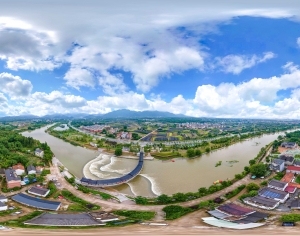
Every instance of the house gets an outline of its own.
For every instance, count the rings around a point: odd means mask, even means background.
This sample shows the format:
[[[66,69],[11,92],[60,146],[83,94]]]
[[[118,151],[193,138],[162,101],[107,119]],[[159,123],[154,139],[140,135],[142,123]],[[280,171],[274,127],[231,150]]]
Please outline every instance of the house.
[[[11,169],[6,169],[5,171],[5,175],[7,184],[7,188],[9,189],[17,187],[21,187],[21,178],[16,174],[15,170],[14,170],[10,168]]]
[[[39,196],[44,197],[45,197],[49,194],[50,190],[48,189],[36,186],[31,187],[28,191],[28,193]]]
[[[280,181],[273,179],[268,182],[268,187],[271,188],[276,189],[281,191],[285,191],[284,190],[288,185],[288,183],[286,182]]]
[[[288,174],[287,172],[281,180],[281,182],[284,182],[289,183],[294,181],[295,177],[294,173],[289,172]]]
[[[35,155],[41,157],[43,157],[44,153],[44,151],[42,149],[38,148],[35,150]]]
[[[290,207],[292,210],[296,209],[300,209],[300,200],[299,199],[295,199],[290,203]]]
[[[237,205],[233,203],[230,203],[226,204],[219,206],[216,210],[224,214],[230,215],[230,216],[238,218],[243,217],[244,217],[255,212],[253,209],[251,209],[238,205]]]
[[[0,195],[0,202],[4,203],[8,201],[7,197],[6,197],[2,195]]]
[[[283,142],[281,145],[281,147],[292,149],[297,147],[298,145],[294,142]]]
[[[263,187],[265,188],[260,189],[258,193],[258,195],[265,198],[272,199],[276,201],[280,201],[278,202],[283,203],[288,199],[289,196],[289,193],[284,191],[282,191],[275,189],[267,187]]]
[[[279,206],[279,201],[278,201],[271,199],[260,196],[255,196],[251,198],[245,198],[243,201],[248,204],[255,207],[262,208],[260,209],[272,210]]]
[[[44,170],[44,167],[40,166],[36,166],[36,173],[39,174]]]
[[[278,172],[282,172],[284,170],[285,166],[285,161],[277,158],[275,160],[274,158],[269,166],[270,170],[272,170]]]
[[[294,157],[289,155],[283,155],[279,156],[279,160],[280,159],[285,161],[285,165],[293,165],[294,161]]]
[[[296,174],[300,174],[300,167],[298,166],[288,166],[286,172],[289,173],[290,172]]]
[[[295,159],[293,165],[296,166],[300,166],[300,159]]]
[[[33,165],[29,165],[28,167],[27,165],[27,173],[30,174],[36,174],[37,172],[36,173],[36,169]]]
[[[6,205],[2,202],[0,202],[0,211],[4,211],[8,209],[8,206]]]
[[[13,171],[14,169],[16,173],[18,175],[23,175],[25,172],[25,167],[20,163],[17,164],[13,166],[12,167]]]

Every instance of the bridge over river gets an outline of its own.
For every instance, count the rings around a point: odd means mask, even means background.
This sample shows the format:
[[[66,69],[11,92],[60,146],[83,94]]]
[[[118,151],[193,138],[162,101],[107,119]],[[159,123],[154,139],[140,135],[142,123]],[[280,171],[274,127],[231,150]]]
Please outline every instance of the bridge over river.
[[[137,165],[132,171],[125,175],[117,178],[106,179],[98,180],[94,180],[86,178],[83,177],[80,181],[81,184],[85,186],[100,187],[107,187],[120,185],[124,183],[128,182],[134,178],[139,174],[143,167],[144,159],[144,152],[141,151],[139,155],[138,163]]]

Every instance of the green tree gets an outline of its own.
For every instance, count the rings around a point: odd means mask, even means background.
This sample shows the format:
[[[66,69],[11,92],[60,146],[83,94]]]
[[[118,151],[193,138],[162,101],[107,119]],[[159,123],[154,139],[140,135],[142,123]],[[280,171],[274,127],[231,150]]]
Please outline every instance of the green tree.
[[[157,202],[161,203],[162,204],[166,204],[171,202],[172,200],[172,198],[165,194],[163,194],[157,197]]]
[[[248,192],[252,191],[253,190],[259,190],[260,187],[256,184],[254,183],[249,183],[246,188]]]
[[[247,166],[245,166],[244,169],[245,172],[248,173],[250,172],[250,168]]]
[[[135,199],[136,204],[143,205],[149,204],[148,203],[148,199],[144,197],[140,196],[137,196]]]
[[[249,161],[249,163],[251,166],[255,164],[256,162],[256,161],[252,159],[252,160]]]
[[[208,146],[206,149],[205,147],[205,152],[209,153],[211,150]]]
[[[195,150],[195,155],[197,156],[201,156],[202,154],[202,152],[198,149]]]
[[[193,149],[188,149],[187,152],[187,156],[190,158],[195,156],[195,150]]]
[[[115,153],[116,156],[121,156],[122,154],[122,148],[118,147],[119,148],[116,148],[114,153]]]
[[[258,164],[255,164],[250,167],[250,171],[252,175],[254,175],[258,177],[264,176],[266,173],[267,169],[265,164],[261,163],[256,163]]]

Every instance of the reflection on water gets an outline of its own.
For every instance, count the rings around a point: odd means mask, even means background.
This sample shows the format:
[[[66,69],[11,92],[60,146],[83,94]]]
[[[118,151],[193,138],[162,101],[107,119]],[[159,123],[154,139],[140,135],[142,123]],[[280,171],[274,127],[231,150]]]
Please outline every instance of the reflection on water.
[[[249,160],[254,158],[260,150],[263,147],[278,137],[282,133],[263,135],[263,136],[238,143],[226,148],[212,152],[199,158],[191,159],[182,158],[177,159],[173,162],[165,162],[158,160],[145,160],[143,169],[140,175],[127,184],[121,185],[115,188],[123,193],[148,196],[158,195],[162,193],[171,194],[178,192],[194,192],[201,187],[208,187],[216,180],[221,180],[232,179],[234,175],[243,171],[244,167],[248,165]],[[113,157],[106,155],[101,155],[97,152],[74,146],[50,135],[44,132],[45,128],[23,133],[24,136],[30,136],[43,142],[47,142],[58,159],[74,174],[80,178],[84,175],[89,178],[95,179],[116,177],[129,172],[136,166],[138,160]],[[222,161],[221,165],[217,167],[214,166],[218,161]],[[239,162],[228,164],[234,160]]]

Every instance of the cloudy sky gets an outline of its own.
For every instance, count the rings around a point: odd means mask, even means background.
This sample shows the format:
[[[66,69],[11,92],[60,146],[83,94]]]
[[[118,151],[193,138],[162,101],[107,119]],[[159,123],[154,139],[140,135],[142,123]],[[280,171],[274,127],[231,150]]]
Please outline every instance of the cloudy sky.
[[[1,0],[0,7],[0,116],[29,114],[42,115],[57,113],[85,113],[98,114],[120,109],[166,111],[200,117],[291,118],[300,119],[300,0],[263,0],[259,1],[223,0],[213,0],[207,1],[191,0],[179,1],[173,0],[153,1],[129,0],[89,0],[85,1],[73,0]]]

